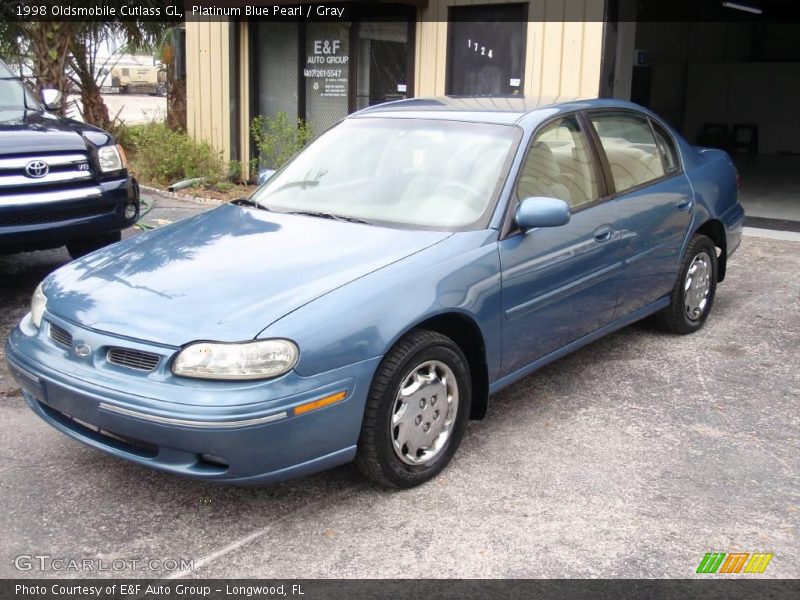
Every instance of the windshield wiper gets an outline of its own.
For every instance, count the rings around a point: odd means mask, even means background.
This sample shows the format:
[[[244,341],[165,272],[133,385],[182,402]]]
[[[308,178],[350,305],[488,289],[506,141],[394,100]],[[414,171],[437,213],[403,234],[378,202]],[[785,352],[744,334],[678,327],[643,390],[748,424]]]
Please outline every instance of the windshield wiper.
[[[368,221],[354,217],[333,214],[320,211],[288,211],[288,214],[302,215],[322,218],[340,221],[363,224],[370,224]]]
[[[240,206],[246,206],[268,211],[271,210],[263,205],[249,198],[237,198],[229,203]]]
[[[275,190],[276,193],[285,189],[296,187],[303,187],[301,188],[316,186],[321,182],[317,179],[304,179],[306,180],[301,180],[289,182],[281,186]]]

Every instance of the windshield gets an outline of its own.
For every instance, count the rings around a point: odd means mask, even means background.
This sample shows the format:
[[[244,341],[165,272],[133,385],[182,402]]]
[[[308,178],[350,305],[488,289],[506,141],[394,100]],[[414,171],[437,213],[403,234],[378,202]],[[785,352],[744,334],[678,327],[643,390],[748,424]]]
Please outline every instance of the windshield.
[[[516,127],[500,125],[402,118],[357,118],[346,120],[322,135],[254,194],[253,199],[272,210],[287,212],[313,212],[376,223],[431,229],[459,230],[477,227],[487,220],[509,167],[512,151],[518,143],[519,131]]]
[[[25,102],[26,101],[24,87],[19,79],[11,77],[6,78],[4,77],[0,79],[0,109],[5,109],[9,108],[18,109],[24,109],[26,105]]]
[[[21,78],[14,73],[1,59],[0,62],[0,110],[5,109],[27,109],[38,110],[42,107],[35,98],[25,86]]]

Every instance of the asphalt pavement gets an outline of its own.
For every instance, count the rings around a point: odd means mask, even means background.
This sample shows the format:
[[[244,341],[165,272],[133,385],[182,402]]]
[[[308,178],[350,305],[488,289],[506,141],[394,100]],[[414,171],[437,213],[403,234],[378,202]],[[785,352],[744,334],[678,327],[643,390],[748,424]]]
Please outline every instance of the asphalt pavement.
[[[719,286],[713,314],[703,331],[687,337],[670,336],[639,323],[578,351],[494,396],[486,421],[473,422],[452,464],[432,483],[407,491],[385,491],[361,480],[350,466],[270,487],[242,488],[186,480],[115,459],[69,439],[40,421],[26,407],[0,355],[0,577],[259,577],[282,578],[351,577],[638,577],[691,578],[706,552],[767,552],[775,554],[762,577],[800,577],[800,454],[798,404],[800,389],[800,242],[749,236],[730,262],[726,281]],[[0,257],[0,339],[27,313],[30,294],[44,275],[70,260],[62,249]],[[145,221],[157,227],[211,207],[173,199],[157,198]],[[53,563],[55,559],[82,561],[107,570],[68,570],[69,562]]]

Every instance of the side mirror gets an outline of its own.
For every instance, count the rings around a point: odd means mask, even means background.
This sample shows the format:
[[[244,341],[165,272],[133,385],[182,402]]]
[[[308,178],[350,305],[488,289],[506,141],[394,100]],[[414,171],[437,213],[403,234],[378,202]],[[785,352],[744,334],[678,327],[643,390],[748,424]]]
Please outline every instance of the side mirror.
[[[45,106],[49,109],[57,109],[61,107],[62,96],[61,92],[55,89],[43,89],[41,93],[43,102]]]
[[[515,218],[516,225],[524,231],[534,228],[543,227],[553,227],[565,225],[570,221],[571,213],[568,203],[560,199],[545,197],[528,197],[521,202],[516,211]]]

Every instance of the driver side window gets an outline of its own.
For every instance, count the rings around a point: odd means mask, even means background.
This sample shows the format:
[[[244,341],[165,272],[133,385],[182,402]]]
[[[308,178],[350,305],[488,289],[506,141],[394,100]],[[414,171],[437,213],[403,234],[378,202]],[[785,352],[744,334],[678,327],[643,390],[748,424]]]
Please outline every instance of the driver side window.
[[[555,121],[545,126],[533,140],[521,169],[517,187],[517,196],[519,200],[532,196],[541,196],[561,199],[567,202],[573,212],[599,199],[599,188],[596,173],[586,137],[579,124],[576,117],[572,115]]]

